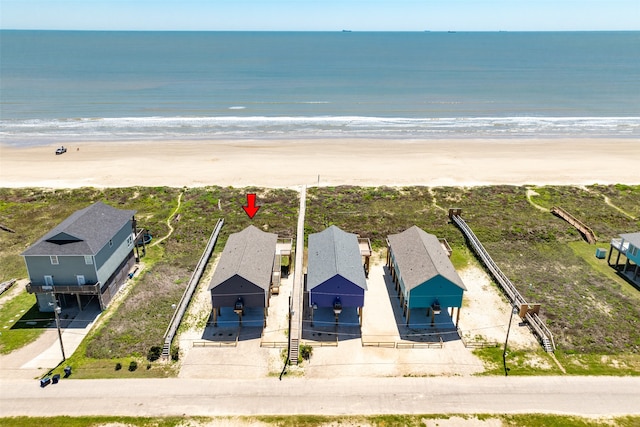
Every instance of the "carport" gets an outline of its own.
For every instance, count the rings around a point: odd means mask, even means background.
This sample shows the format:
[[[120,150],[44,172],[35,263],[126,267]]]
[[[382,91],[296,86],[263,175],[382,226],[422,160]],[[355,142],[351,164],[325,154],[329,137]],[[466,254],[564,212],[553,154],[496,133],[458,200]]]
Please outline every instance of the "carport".
[[[431,316],[433,326],[434,316],[444,309],[453,308],[451,313],[453,319],[453,309],[458,308],[456,320],[456,328],[458,324],[463,293],[466,289],[461,279],[449,259],[446,250],[446,241],[439,241],[437,237],[427,233],[415,225],[403,232],[388,236],[387,241],[387,264],[400,299],[401,307],[406,318],[406,324],[409,325],[412,309],[425,309],[427,316]]]
[[[231,307],[238,316],[240,324],[242,324],[242,316],[246,308],[263,308],[264,324],[266,324],[267,310],[269,303],[277,241],[278,235],[264,232],[253,226],[249,226],[240,232],[231,234],[228,239],[208,288],[211,293],[212,311],[214,326],[217,326],[217,319],[221,312],[221,307]]]

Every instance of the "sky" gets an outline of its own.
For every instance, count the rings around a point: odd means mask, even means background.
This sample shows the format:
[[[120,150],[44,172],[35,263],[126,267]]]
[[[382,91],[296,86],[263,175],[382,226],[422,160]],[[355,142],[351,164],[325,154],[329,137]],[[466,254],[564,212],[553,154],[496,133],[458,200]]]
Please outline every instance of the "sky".
[[[640,30],[640,0],[0,0],[0,29],[137,30],[204,30],[223,31],[232,30],[289,31],[337,31],[345,29],[356,31],[499,31],[614,30]]]

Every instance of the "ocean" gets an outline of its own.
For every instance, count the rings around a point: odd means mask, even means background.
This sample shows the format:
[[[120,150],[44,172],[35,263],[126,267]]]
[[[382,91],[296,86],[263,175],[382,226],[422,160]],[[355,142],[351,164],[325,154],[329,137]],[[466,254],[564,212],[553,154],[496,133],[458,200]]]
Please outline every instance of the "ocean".
[[[37,145],[60,141],[265,139],[326,138],[387,138],[410,139],[451,138],[581,137],[640,138],[640,32],[467,32],[128,32],[36,31],[4,31],[0,31],[0,140],[7,145]]]

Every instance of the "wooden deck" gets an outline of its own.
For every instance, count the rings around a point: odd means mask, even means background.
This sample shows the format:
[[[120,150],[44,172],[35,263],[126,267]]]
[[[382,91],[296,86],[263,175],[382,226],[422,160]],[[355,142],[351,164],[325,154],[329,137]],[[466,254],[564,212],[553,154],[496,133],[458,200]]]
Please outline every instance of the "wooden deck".
[[[577,229],[581,233],[585,239],[589,244],[596,244],[597,239],[593,230],[561,207],[555,207],[555,206],[551,208],[551,213],[561,218]]]

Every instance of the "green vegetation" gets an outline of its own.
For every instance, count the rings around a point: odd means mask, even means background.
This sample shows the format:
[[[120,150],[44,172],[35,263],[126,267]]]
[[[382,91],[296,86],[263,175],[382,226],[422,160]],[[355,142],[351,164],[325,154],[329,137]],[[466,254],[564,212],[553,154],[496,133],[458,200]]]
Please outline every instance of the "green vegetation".
[[[282,416],[200,417],[124,417],[104,416],[70,417],[66,416],[54,417],[22,417],[0,418],[0,427],[29,427],[35,425],[46,425],[50,427],[97,427],[113,424],[140,427],[182,427],[187,426],[198,427],[212,424],[219,425],[226,424],[253,426],[259,425],[283,427],[314,427],[330,425],[351,425],[381,427],[413,427],[424,426],[426,421],[450,420],[455,417],[462,426],[467,419],[474,426],[473,420],[500,420],[505,427],[594,427],[598,426],[623,427],[637,426],[640,421],[640,417],[635,416],[598,418],[588,418],[573,416],[545,414],[520,414],[510,415],[490,414],[468,415],[425,414],[427,415],[388,415],[366,416],[322,416],[314,415]]]
[[[563,220],[533,207],[526,198],[527,188],[518,186],[366,188],[343,186],[308,189],[306,234],[320,231],[332,224],[371,239],[374,249],[384,249],[386,236],[416,225],[448,241],[454,249],[453,263],[459,268],[475,261],[460,231],[448,221],[448,207],[463,208],[462,215],[500,267],[528,301],[542,304],[541,317],[554,333],[560,363],[571,373],[637,373],[640,348],[640,324],[639,291],[617,275],[604,261],[594,258],[595,247],[584,243],[579,233]],[[217,219],[224,216],[226,222],[216,248],[219,253],[229,235],[251,224],[282,237],[294,237],[297,217],[298,194],[293,190],[248,188],[243,189],[211,187],[189,189],[137,188],[101,189],[88,188],[71,190],[0,189],[0,222],[17,233],[0,232],[0,280],[27,276],[20,253],[68,215],[94,201],[101,200],[115,207],[137,210],[138,225],[149,229],[156,242],[173,228],[171,236],[147,250],[143,269],[126,288],[125,294],[104,313],[94,331],[72,357],[75,377],[172,376],[171,365],[151,363],[150,369],[114,370],[116,362],[127,368],[132,360],[145,367],[150,349],[159,345],[173,311],[172,304],[178,303]],[[546,207],[561,206],[592,228],[599,239],[598,247],[608,248],[608,241],[620,233],[640,230],[640,186],[597,186],[583,187],[534,187],[533,202]],[[509,354],[513,374],[558,373],[557,364],[545,354]],[[3,353],[22,346],[42,331],[40,323],[31,328],[2,330],[0,343]],[[6,304],[0,317],[3,326],[18,313],[36,313],[33,296],[23,294]],[[240,207],[246,203],[246,194],[255,192],[262,209],[251,221]],[[498,349],[483,349],[478,353],[490,362]],[[207,319],[186,319],[198,325]],[[32,319],[25,314],[18,317],[21,321]]]
[[[114,371],[113,366],[119,360],[127,367],[132,359],[143,364],[151,348],[162,344],[162,338],[174,311],[173,305],[179,302],[218,218],[224,217],[226,221],[215,250],[221,251],[229,234],[240,231],[251,224],[283,236],[293,236],[297,220],[298,194],[290,190],[263,190],[254,188],[242,189],[211,187],[188,189],[135,187],[137,188],[57,190],[19,189],[0,189],[0,222],[13,229],[16,233],[1,232],[0,278],[27,277],[26,268],[19,254],[30,245],[73,212],[99,200],[118,208],[136,210],[137,226],[147,228],[154,237],[142,260],[144,267],[127,287],[125,298],[118,298],[101,318],[96,327],[68,362],[74,365],[74,377],[126,376],[133,373],[137,376],[164,376],[172,374],[172,369],[155,362],[149,370],[138,369],[132,372],[126,370]],[[251,221],[240,207],[246,203],[246,194],[254,192],[258,194],[258,204],[263,206],[255,219]],[[32,335],[25,335],[5,351],[10,351],[27,343],[43,330],[32,328]],[[30,307],[38,314],[34,296],[24,293],[19,301],[31,301]],[[170,237],[155,244],[161,238],[170,232],[169,223],[173,229]],[[172,351],[172,360],[178,360],[178,349]],[[0,337],[0,344],[4,346],[4,337]]]
[[[40,313],[34,297],[23,291],[16,296],[5,303],[0,311],[0,353],[5,354],[23,346],[34,340],[42,334],[47,326],[53,322],[53,313]]]

